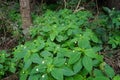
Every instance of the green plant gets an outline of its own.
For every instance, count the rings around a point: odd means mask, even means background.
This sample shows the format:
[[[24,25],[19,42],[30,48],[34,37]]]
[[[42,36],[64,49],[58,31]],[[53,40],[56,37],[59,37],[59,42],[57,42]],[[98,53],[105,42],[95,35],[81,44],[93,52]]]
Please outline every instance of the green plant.
[[[115,9],[109,10],[111,9],[105,7],[103,8],[104,10],[108,15],[108,19],[107,24],[108,22],[107,27],[107,28],[109,32],[109,38],[108,43],[112,45],[112,48],[118,48],[116,47],[120,46],[120,35],[119,37],[120,33],[120,30],[119,32],[120,26],[120,14],[119,16],[120,12],[118,11],[113,10]]]
[[[114,80],[119,80],[120,79],[120,75],[116,75],[113,79]]]
[[[10,55],[5,52],[7,51],[0,51],[0,79],[5,77],[8,73],[15,73],[16,69],[16,65],[12,59],[11,57],[10,59]]]
[[[103,7],[104,13],[101,13],[97,16],[92,18],[96,18],[92,21],[88,22],[88,24],[86,24],[86,26],[91,28],[93,31],[94,29],[94,31],[101,41],[102,41],[103,45],[107,45],[106,44],[110,47],[108,48],[119,48],[120,40],[119,36],[120,34],[120,30],[119,32],[120,26],[120,13],[119,11],[115,11],[114,9],[112,10],[106,7]]]
[[[15,48],[13,53],[14,55],[14,60],[19,63],[18,64],[18,65],[22,63],[22,66],[18,66],[20,67],[20,80],[98,80],[100,79],[105,80],[109,80],[113,78],[115,74],[113,69],[107,64],[103,61],[103,56],[99,55],[98,53],[101,49],[100,44],[101,46],[101,41],[100,41],[92,30],[85,27],[84,28],[84,24],[86,24],[88,20],[88,18],[91,14],[87,11],[80,11],[77,13],[72,13],[72,11],[65,9],[66,10],[61,10],[58,12],[47,11],[42,17],[36,17],[34,21],[35,27],[32,27],[30,30],[31,35],[34,40],[26,42],[24,45],[20,45]]]

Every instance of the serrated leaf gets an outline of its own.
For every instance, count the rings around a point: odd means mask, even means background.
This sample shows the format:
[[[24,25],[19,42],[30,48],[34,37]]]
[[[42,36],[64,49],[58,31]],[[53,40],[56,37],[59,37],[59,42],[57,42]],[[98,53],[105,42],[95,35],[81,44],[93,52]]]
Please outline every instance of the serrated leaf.
[[[102,62],[103,62],[103,58],[105,58],[101,55],[97,54],[96,59]]]
[[[80,73],[81,74],[83,75],[81,76],[85,76],[89,74],[89,73],[84,67]]]
[[[63,74],[66,76],[70,76],[74,75],[74,72],[72,71],[73,70],[67,67],[64,67],[63,70]]]
[[[41,75],[40,74],[36,74],[34,75],[30,75],[28,79],[29,80],[39,80]]]
[[[64,40],[64,37],[62,35],[58,35],[56,38],[57,41],[60,42]]]
[[[29,73],[25,73],[21,72],[20,76],[20,80],[27,80],[28,74]]]
[[[84,54],[91,58],[96,58],[96,56],[97,56],[95,52],[91,47],[90,49],[86,49],[84,53],[86,53]]]
[[[73,64],[80,59],[80,57],[81,53],[77,52],[73,52],[72,54],[71,52],[69,59],[68,64]]]
[[[52,52],[51,54],[50,52],[45,50],[46,51],[43,51],[39,54],[43,57],[47,57],[52,56]]]
[[[101,77],[96,77],[92,80],[109,80],[109,78],[100,76]]]
[[[71,30],[70,28],[67,32],[67,34],[68,36],[72,34],[73,32],[72,28]]]
[[[115,74],[115,73],[112,67],[110,67],[107,63],[105,66],[105,70],[104,68],[106,74],[107,74],[108,77],[112,78]]]
[[[95,34],[93,34],[90,36],[92,41],[96,43],[100,43],[100,41]]]
[[[46,57],[43,61],[47,64],[52,64],[53,62],[53,58],[51,57]]]
[[[61,58],[55,57],[57,58],[54,58],[53,64],[58,67],[63,66],[61,65],[65,65],[64,64],[66,60],[67,59]]]
[[[39,45],[37,47],[37,49],[38,51],[44,48],[45,47],[45,43],[43,42],[39,43]]]
[[[81,36],[81,37],[78,41],[78,46],[81,48],[91,48],[89,40],[90,39],[85,36]]]
[[[57,31],[53,31],[50,35],[50,40],[53,41],[58,34]]]
[[[78,73],[82,68],[82,63],[80,59],[78,62],[77,62],[73,65],[73,69],[74,73]]]
[[[84,77],[81,75],[75,75],[74,78],[74,80],[84,80]]]
[[[28,59],[26,62],[25,60],[24,69],[28,69],[32,63],[31,59]]]
[[[100,61],[103,61],[103,56],[96,53],[96,51],[92,48],[88,49],[87,49],[84,51],[85,55],[86,55],[91,58],[95,58]]]
[[[41,65],[33,67],[33,69],[32,69],[30,74],[40,73],[41,71],[41,73],[46,71],[46,65]]]
[[[41,64],[42,62],[42,58],[39,58],[41,57],[37,54],[39,53],[36,53],[31,55],[31,61],[34,63],[36,63]]]
[[[16,67],[14,66],[10,66],[10,72],[15,73],[16,69]]]
[[[27,51],[27,50],[22,49],[22,50],[17,49],[13,52],[15,59],[17,59],[18,60],[22,58],[26,55]]]
[[[51,74],[55,79],[59,80],[63,80],[63,70],[59,68],[54,68],[51,72]]]
[[[94,72],[93,72],[96,77],[99,76],[104,76],[103,72],[101,70],[95,69],[94,68]]]
[[[83,65],[88,72],[91,72],[93,67],[92,60],[90,57],[86,56],[84,56],[82,60]]]
[[[93,61],[93,65],[94,67],[98,67],[99,66],[101,62],[99,60],[95,59]]]

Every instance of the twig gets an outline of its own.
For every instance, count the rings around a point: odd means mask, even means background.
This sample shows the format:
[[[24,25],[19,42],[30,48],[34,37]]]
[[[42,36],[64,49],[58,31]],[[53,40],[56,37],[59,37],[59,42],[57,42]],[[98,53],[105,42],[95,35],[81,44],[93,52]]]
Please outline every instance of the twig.
[[[81,0],[79,0],[78,4],[77,5],[75,11],[74,9],[74,14],[77,10],[78,12],[79,5],[80,7]]]
[[[66,0],[62,0],[64,1],[64,8],[66,8]]]
[[[99,11],[98,4],[97,0],[95,0],[96,2],[97,14],[99,14]]]

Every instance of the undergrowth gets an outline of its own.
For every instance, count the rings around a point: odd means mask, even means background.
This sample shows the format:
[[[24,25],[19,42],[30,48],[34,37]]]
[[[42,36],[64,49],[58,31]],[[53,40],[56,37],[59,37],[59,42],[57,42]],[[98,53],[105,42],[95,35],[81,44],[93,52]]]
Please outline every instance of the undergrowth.
[[[6,72],[13,73],[18,73],[20,80],[112,80],[119,80],[120,76],[115,74],[114,70],[107,64],[103,61],[103,56],[99,54],[98,53],[103,49],[102,46],[104,42],[104,38],[102,35],[104,30],[108,30],[106,21],[108,21],[110,17],[108,17],[104,15],[107,19],[103,20],[104,19],[100,18],[100,21],[91,22],[90,19],[94,17],[93,16],[89,11],[80,11],[76,13],[74,13],[70,10],[66,9],[62,10],[57,11],[59,12],[50,11],[49,9],[46,13],[39,17],[40,16],[33,15],[34,19],[34,24],[35,25],[30,28],[30,33],[32,40],[28,41],[23,44],[19,45],[15,48],[14,49],[11,56],[12,56],[10,60],[10,57],[4,55],[5,52],[1,52],[0,56],[2,60],[0,63],[0,69],[1,73],[0,76],[2,79],[6,73]],[[112,48],[117,48],[119,45],[119,41],[116,43],[118,37],[112,35],[119,35],[110,32],[111,30],[105,34],[109,34],[108,41],[107,39],[108,44],[112,44]],[[113,17],[112,22],[114,18],[118,18],[118,20],[114,23],[113,21],[113,25],[119,23],[119,17]],[[11,67],[8,67],[9,62],[11,65]],[[102,34],[100,35],[98,37],[98,34]],[[114,39],[116,40],[114,43]],[[103,39],[100,38],[103,37]],[[98,25],[99,27],[96,26]],[[115,31],[117,30],[116,28]]]

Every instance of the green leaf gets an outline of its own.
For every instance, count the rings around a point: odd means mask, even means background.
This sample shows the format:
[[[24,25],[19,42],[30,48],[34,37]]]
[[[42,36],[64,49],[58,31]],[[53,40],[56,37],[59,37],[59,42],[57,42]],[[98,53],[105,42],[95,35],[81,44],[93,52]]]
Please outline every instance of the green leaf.
[[[53,41],[58,34],[57,31],[52,31],[54,32],[50,33],[50,40]]]
[[[31,55],[31,60],[34,64],[35,63],[41,64],[42,62],[42,58],[39,58],[41,57],[37,54],[39,53],[35,53]]]
[[[39,80],[41,75],[40,74],[36,74],[34,75],[30,75],[28,79],[29,80]]]
[[[47,57],[41,62],[45,62],[47,64],[52,64],[53,62],[53,58],[51,57]]]
[[[93,61],[93,65],[94,67],[98,67],[99,66],[101,62],[99,60],[95,59]]]
[[[81,75],[75,75],[74,78],[74,80],[84,80],[84,77]]]
[[[43,49],[45,47],[45,43],[43,42],[37,44],[40,44],[36,46],[38,47],[36,48],[38,51]]]
[[[57,58],[54,58],[53,64],[58,67],[63,66],[61,65],[65,65],[64,64],[66,60],[67,59],[61,58],[55,57]]]
[[[30,74],[34,74],[42,72],[40,73],[42,73],[46,71],[46,65],[41,65],[33,67],[33,69],[32,69]]]
[[[32,63],[31,59],[28,59],[26,62],[25,60],[24,69],[28,69],[31,65]]]
[[[27,80],[28,75],[28,71],[21,70],[23,71],[20,73],[20,80]]]
[[[112,67],[110,67],[107,63],[105,66],[105,70],[104,68],[106,74],[107,74],[108,77],[112,78],[115,74],[115,73]]]
[[[80,36],[80,39],[78,41],[78,45],[79,47],[84,49],[85,48],[91,48],[89,40],[90,39],[85,36]]]
[[[49,79],[47,74],[43,74],[41,78],[39,79],[42,80],[49,80],[47,79],[52,80],[50,79]]]
[[[13,52],[15,59],[20,60],[18,59],[24,58],[25,54],[26,56],[27,50],[24,50],[22,47],[22,50],[19,50],[19,48],[17,49]]]
[[[57,41],[60,42],[64,40],[64,37],[62,35],[58,35],[56,38]]]
[[[100,41],[95,34],[93,34],[90,36],[92,41],[96,43],[100,43]]]
[[[114,80],[120,80],[120,75],[116,75],[113,79]]]
[[[0,63],[0,69],[4,68],[3,67],[2,63],[1,65]]]
[[[74,78],[72,77],[66,77],[65,80],[74,80]]]
[[[96,57],[96,59],[102,62],[103,62],[103,58],[105,58],[101,55],[97,54]]]
[[[54,68],[51,72],[51,74],[55,79],[59,80],[63,80],[63,70],[59,68]]]
[[[96,58],[97,54],[96,56],[97,53],[93,50],[95,49],[89,48],[91,49],[86,49],[84,53],[86,53],[84,54],[91,58]]]
[[[93,67],[92,60],[90,57],[86,56],[84,56],[82,60],[83,65],[88,72],[91,72]]]
[[[16,67],[11,65],[9,69],[11,71],[9,72],[15,73],[16,69]]]
[[[67,34],[68,36],[72,34],[73,32],[72,28],[71,30],[70,28],[67,32]]]
[[[52,52],[51,54],[50,52],[45,50],[46,51],[43,51],[39,54],[43,57],[47,57],[52,56]]]
[[[107,7],[103,7],[103,10],[109,14],[111,13],[111,10]]]
[[[66,76],[70,76],[74,75],[74,72],[72,71],[73,70],[67,67],[64,67],[63,70],[63,74]]]
[[[98,69],[94,69],[94,72],[93,72],[96,77],[99,76],[104,76],[104,75],[102,71]]]
[[[91,76],[87,78],[87,80],[91,80],[95,79]]]
[[[24,56],[24,62],[25,62],[31,58],[31,53],[29,52],[25,54],[27,55]]]
[[[82,68],[82,63],[80,59],[78,62],[77,62],[73,65],[73,69],[74,73],[78,73]]]
[[[100,76],[101,77],[96,77],[92,80],[109,80],[109,78]]]
[[[100,61],[103,61],[103,56],[98,54],[97,53],[93,48],[89,48],[91,49],[87,49],[84,51],[85,55],[86,55],[91,58],[95,58]]]
[[[71,52],[69,59],[68,64],[73,64],[80,59],[80,57],[81,53],[79,52],[73,52],[72,54]]]

